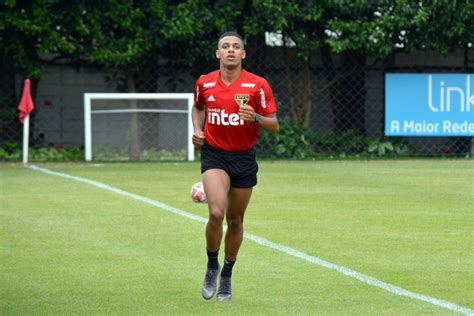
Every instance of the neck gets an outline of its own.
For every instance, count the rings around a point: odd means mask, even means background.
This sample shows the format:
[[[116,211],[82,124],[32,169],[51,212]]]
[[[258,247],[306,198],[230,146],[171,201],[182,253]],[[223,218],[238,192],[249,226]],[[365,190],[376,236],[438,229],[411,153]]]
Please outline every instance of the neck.
[[[242,71],[242,70],[241,66],[236,67],[234,68],[230,68],[220,66],[220,76],[224,83],[229,84],[230,84],[237,79],[240,75]]]

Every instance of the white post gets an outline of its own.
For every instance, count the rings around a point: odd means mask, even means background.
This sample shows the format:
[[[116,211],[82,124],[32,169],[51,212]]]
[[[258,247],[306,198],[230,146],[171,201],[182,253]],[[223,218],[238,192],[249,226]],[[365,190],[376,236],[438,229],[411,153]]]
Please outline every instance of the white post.
[[[188,146],[188,161],[194,161],[194,154],[195,156],[194,150],[194,146],[191,140],[192,138],[193,132],[192,113],[192,109],[194,101],[194,95],[190,95],[189,97],[188,95],[188,138],[187,142]]]
[[[29,143],[29,127],[30,117],[31,116],[27,115],[23,123],[23,158],[22,160],[23,164],[27,164],[28,163]]]
[[[86,93],[84,99],[84,112],[85,134],[85,142],[84,146],[85,152],[85,160],[87,161],[91,161],[92,159],[92,151],[91,130],[91,106],[90,102],[91,100],[90,95]]]

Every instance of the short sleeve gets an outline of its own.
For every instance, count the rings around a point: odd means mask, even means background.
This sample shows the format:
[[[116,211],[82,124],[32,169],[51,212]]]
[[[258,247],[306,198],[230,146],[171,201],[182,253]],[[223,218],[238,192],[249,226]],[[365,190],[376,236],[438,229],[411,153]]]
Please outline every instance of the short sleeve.
[[[263,79],[261,85],[259,93],[259,103],[258,105],[259,113],[263,115],[274,113],[278,110],[276,104],[272,91],[268,83],[265,79]]]
[[[205,100],[201,92],[200,86],[201,88],[202,84],[201,86],[201,81],[202,75],[197,81],[195,86],[194,93],[194,106],[195,106],[200,109],[203,109],[205,106]]]

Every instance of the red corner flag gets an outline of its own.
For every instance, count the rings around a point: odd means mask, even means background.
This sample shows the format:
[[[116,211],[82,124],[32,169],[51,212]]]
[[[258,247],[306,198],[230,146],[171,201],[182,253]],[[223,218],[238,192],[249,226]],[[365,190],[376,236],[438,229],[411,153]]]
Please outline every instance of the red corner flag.
[[[20,111],[19,115],[19,119],[21,123],[24,123],[25,118],[32,112],[35,106],[34,105],[31,95],[31,87],[30,80],[26,78],[24,85],[22,96],[20,102],[18,106],[19,111]]]

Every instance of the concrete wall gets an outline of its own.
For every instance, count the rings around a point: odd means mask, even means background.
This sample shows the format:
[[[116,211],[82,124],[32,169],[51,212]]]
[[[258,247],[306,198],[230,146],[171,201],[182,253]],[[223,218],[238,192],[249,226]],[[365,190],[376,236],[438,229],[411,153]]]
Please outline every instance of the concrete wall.
[[[41,140],[48,144],[77,145],[83,145],[84,141],[84,110],[83,105],[85,92],[113,92],[114,90],[106,85],[103,74],[91,69],[81,69],[77,70],[66,65],[55,65],[47,68],[42,77],[37,88],[35,116],[34,125],[35,123],[33,138]]]

